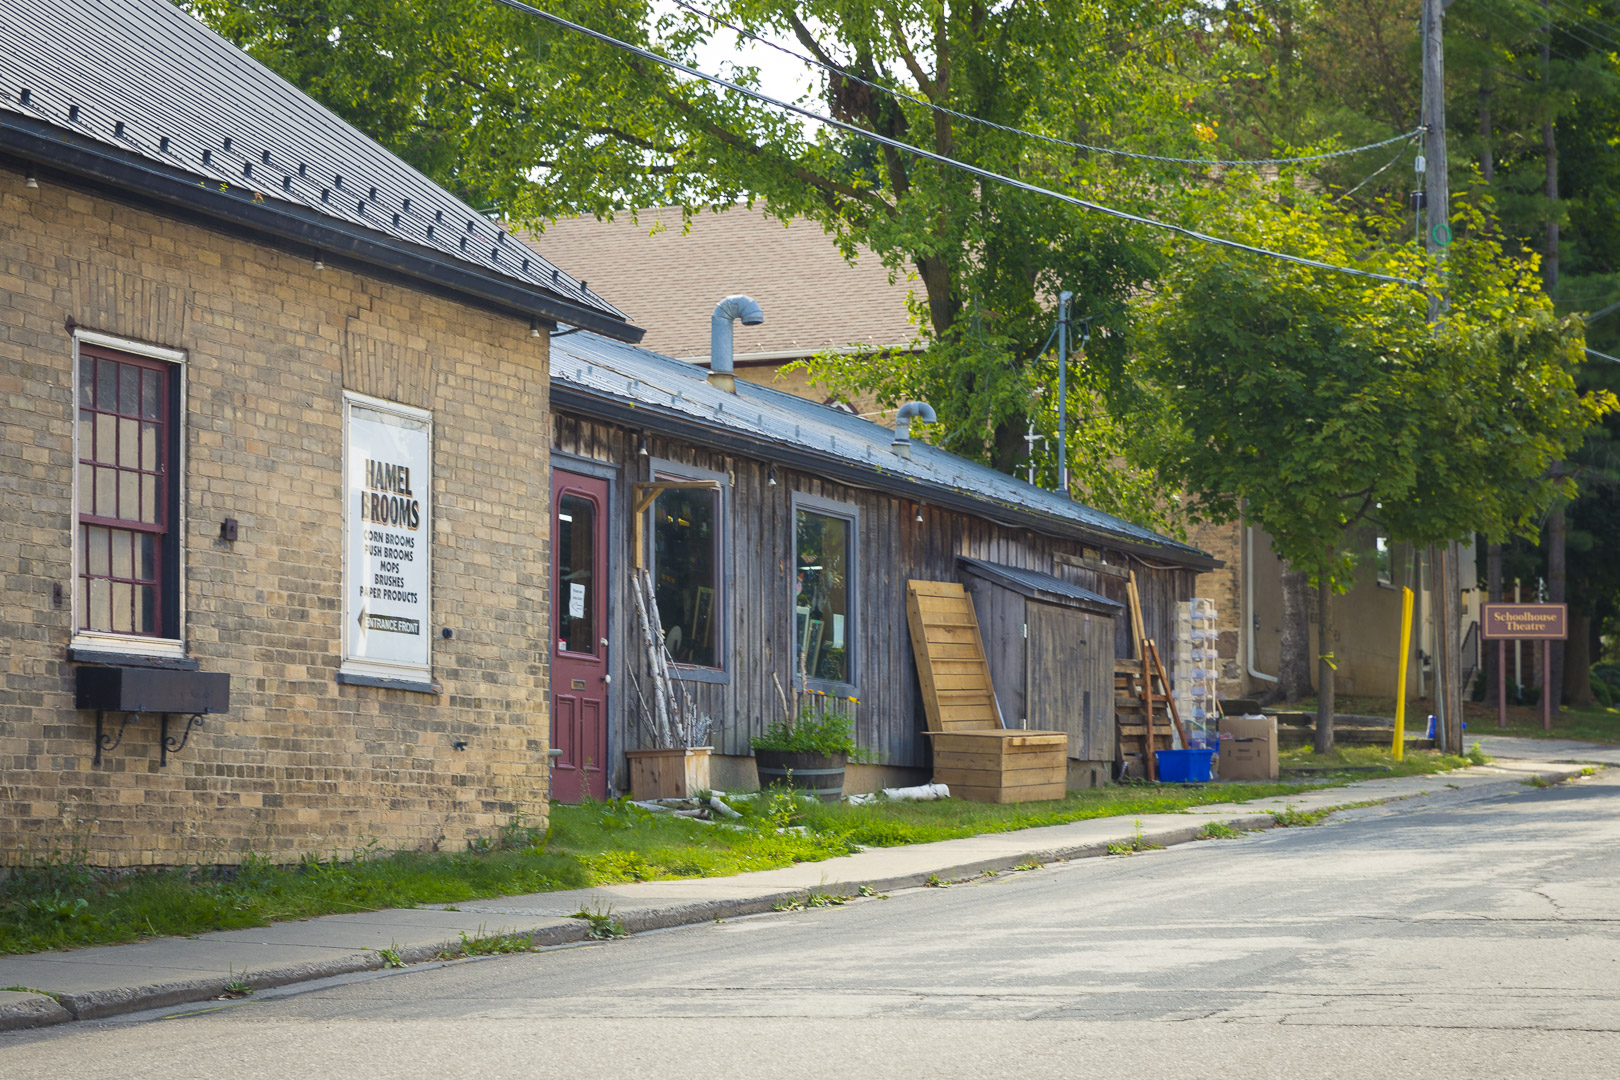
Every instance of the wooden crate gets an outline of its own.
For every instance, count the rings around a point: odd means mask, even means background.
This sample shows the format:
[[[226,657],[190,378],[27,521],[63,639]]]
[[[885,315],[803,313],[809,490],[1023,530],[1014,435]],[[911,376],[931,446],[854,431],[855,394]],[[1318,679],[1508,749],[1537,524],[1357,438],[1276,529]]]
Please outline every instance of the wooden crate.
[[[974,801],[1005,803],[1064,798],[1067,788],[1067,733],[1006,729],[928,733],[933,746],[934,782],[947,784],[953,796]]]
[[[699,791],[710,789],[710,747],[684,749],[643,749],[625,751],[630,765],[632,798],[639,800],[666,798],[690,798]]]
[[[912,580],[907,586],[907,612],[934,756],[934,782],[947,784],[953,796],[976,801],[1001,803],[1062,798],[1066,793],[1068,737],[1066,733],[1003,728],[972,602],[960,584]]]

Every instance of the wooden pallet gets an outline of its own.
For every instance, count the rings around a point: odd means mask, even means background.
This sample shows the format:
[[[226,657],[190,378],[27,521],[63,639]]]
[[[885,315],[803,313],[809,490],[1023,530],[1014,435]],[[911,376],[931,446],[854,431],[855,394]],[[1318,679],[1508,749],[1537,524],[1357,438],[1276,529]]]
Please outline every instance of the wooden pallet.
[[[1146,734],[1143,676],[1141,662],[1133,659],[1115,660],[1115,709],[1117,740],[1117,761],[1124,763],[1129,774],[1144,777],[1149,775],[1148,764],[1144,750]],[[1156,696],[1153,739],[1153,749],[1173,749],[1173,742],[1169,725],[1162,712],[1162,705]]]
[[[1067,733],[1003,729],[973,605],[960,584],[911,580],[907,586],[907,614],[924,701],[926,721],[934,753],[934,782],[948,785],[953,796],[976,801],[1001,803],[1064,798],[1067,785]]]

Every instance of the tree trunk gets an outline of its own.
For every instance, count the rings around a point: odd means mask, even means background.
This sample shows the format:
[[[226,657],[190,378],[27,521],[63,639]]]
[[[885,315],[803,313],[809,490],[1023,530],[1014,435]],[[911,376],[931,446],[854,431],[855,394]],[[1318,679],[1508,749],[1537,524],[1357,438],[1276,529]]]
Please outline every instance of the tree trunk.
[[[1282,577],[1282,624],[1277,691],[1283,700],[1291,704],[1312,692],[1309,661],[1309,628],[1307,602],[1308,575],[1284,563]]]
[[[1547,562],[1548,570],[1548,601],[1554,603],[1563,603],[1566,599],[1566,560],[1567,538],[1566,506],[1561,501],[1554,509],[1549,517]],[[1550,670],[1544,674],[1543,692],[1552,694],[1550,701],[1555,712],[1561,707],[1565,662],[1566,642],[1552,641],[1550,645]]]
[[[1568,639],[1565,645],[1565,664],[1562,683],[1564,700],[1572,707],[1592,706],[1597,702],[1591,686],[1591,657],[1590,653],[1591,617],[1572,604],[1568,616]]]
[[[1544,195],[1548,202],[1548,213],[1545,229],[1545,243],[1543,269],[1545,291],[1550,295],[1556,292],[1559,278],[1559,226],[1557,212],[1558,194],[1556,128],[1552,105],[1548,102],[1543,120],[1544,182]],[[1542,27],[1544,36],[1540,47],[1544,81],[1550,77],[1550,38],[1551,28],[1550,21]],[[1543,10],[1548,9],[1548,0],[1542,0]]]
[[[1334,670],[1332,609],[1333,593],[1331,580],[1324,569],[1318,585],[1318,703],[1313,750],[1319,754],[1331,753],[1334,747],[1333,721],[1335,708]]]
[[[1502,563],[1503,556],[1501,543],[1492,543],[1487,546],[1486,562],[1487,600],[1491,602],[1500,602],[1503,598]],[[1494,700],[1497,684],[1498,651],[1494,642],[1485,642],[1483,650],[1482,678],[1487,689],[1487,701]]]

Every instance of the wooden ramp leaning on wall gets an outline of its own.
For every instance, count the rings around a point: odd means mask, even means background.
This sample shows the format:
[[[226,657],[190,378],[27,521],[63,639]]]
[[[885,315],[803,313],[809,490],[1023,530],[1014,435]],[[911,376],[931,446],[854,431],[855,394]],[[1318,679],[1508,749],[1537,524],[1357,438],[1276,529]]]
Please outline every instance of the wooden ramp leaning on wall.
[[[907,613],[933,754],[935,782],[948,785],[953,796],[976,801],[1001,803],[1064,798],[1067,778],[1067,734],[1062,732],[1003,729],[972,601],[959,583],[912,580],[907,583]]]

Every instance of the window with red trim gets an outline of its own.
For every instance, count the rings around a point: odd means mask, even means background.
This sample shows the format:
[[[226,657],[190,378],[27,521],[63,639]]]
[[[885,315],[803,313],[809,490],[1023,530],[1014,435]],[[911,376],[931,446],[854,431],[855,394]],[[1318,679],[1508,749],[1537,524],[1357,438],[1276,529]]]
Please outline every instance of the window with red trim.
[[[176,450],[173,427],[177,382],[174,364],[81,344],[78,385],[78,579],[76,593],[77,626],[80,631],[178,638],[177,543],[172,527],[176,514]]]

